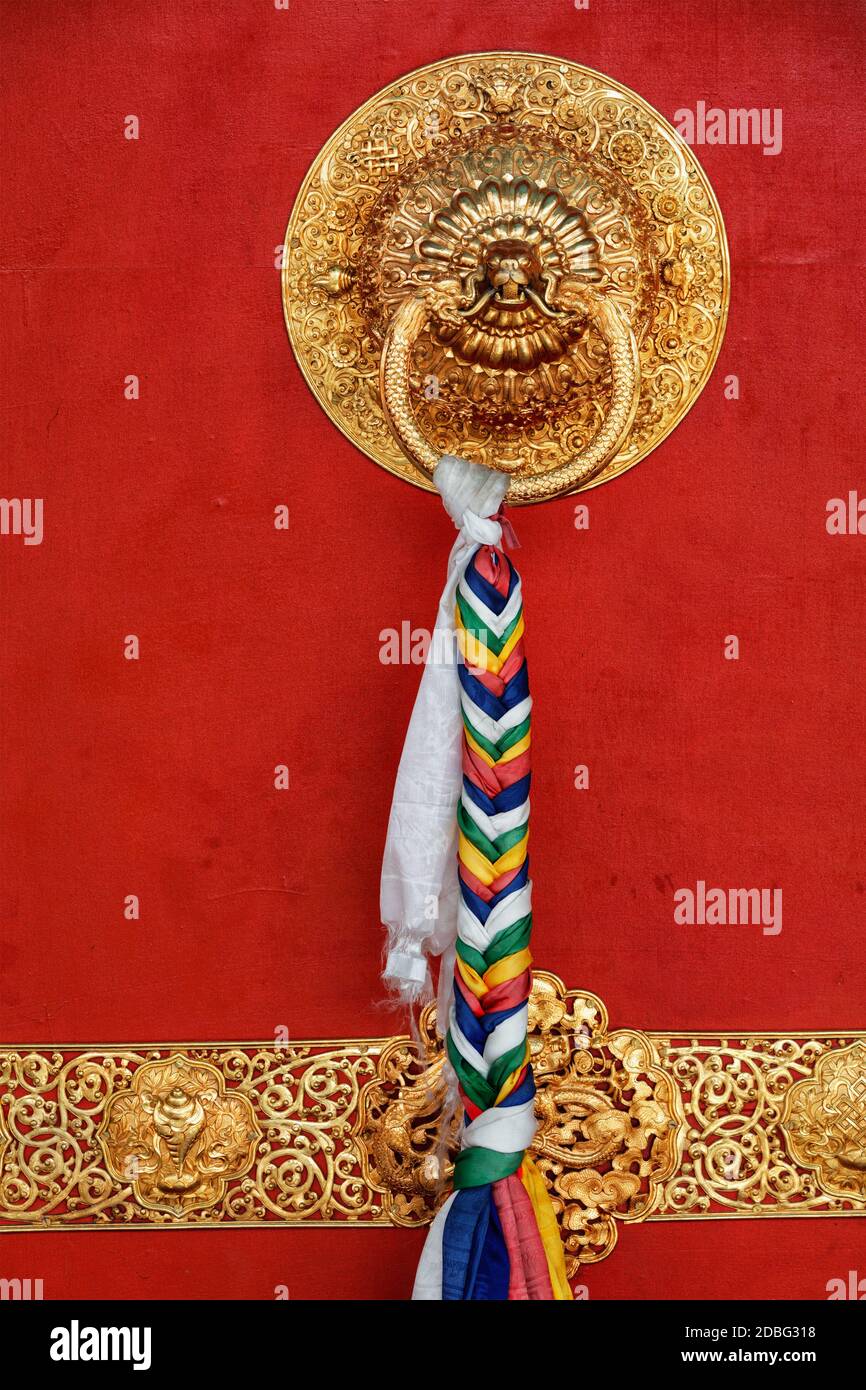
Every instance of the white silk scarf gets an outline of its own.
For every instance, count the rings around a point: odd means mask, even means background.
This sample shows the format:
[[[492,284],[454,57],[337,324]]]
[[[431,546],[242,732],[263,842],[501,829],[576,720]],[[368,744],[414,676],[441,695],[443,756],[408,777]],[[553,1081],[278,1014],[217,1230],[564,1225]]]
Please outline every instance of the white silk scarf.
[[[440,973],[439,1030],[444,1033],[448,1014],[447,1001],[451,983],[450,961],[457,932],[458,899],[456,812],[462,789],[461,743],[462,735],[461,701],[454,615],[456,597],[467,563],[479,545],[500,545],[503,530],[496,517],[508,486],[507,476],[454,456],[444,455],[436,467],[433,480],[459,533],[450,553],[445,582],[418,694],[414,705],[398,769],[383,859],[380,899],[381,918],[388,931],[388,947],[383,979],[390,990],[408,1004],[432,997],[429,956],[447,956]]]

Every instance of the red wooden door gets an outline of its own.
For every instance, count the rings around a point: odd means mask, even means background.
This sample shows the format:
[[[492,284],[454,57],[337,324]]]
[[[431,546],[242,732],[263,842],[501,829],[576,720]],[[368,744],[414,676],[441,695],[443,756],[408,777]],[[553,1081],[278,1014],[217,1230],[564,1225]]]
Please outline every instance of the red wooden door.
[[[518,518],[535,702],[533,828],[537,963],[604,998],[614,1022],[650,1029],[842,1029],[862,1026],[864,993],[862,673],[866,644],[866,538],[827,531],[827,503],[863,486],[859,374],[863,8],[853,0],[822,7],[781,0],[709,8],[698,0],[526,5],[515,0],[352,3],[132,7],[96,2],[83,6],[4,6],[7,232],[3,257],[4,495],[45,499],[42,544],[3,534],[4,811],[0,935],[0,1042],[222,1039],[377,1036],[405,1026],[379,1010],[378,872],[393,779],[419,670],[379,661],[381,629],[431,623],[452,529],[434,500],[380,472],[329,425],[300,378],[285,338],[275,257],[294,195],[313,155],[348,112],[397,75],[446,54],[499,47],[565,54],[628,83],[667,116],[709,106],[780,111],[782,144],[708,144],[696,150],[718,194],[731,240],[733,297],[723,356],[699,404],[661,449],[622,480],[588,494],[589,530],[575,529],[573,499],[524,510]],[[422,1238],[412,1231],[241,1231],[4,1235],[1,1274],[43,1277],[48,1297],[271,1297],[276,1284],[320,1298],[406,1296]],[[628,1228],[611,1258],[586,1273],[590,1297],[825,1297],[827,1281],[858,1266],[857,1221],[677,1222]],[[782,931],[676,924],[673,892],[698,882],[783,888]],[[575,765],[590,767],[589,790],[575,790]],[[289,789],[274,788],[275,765],[289,767]],[[289,506],[289,530],[272,525],[278,504]],[[739,637],[739,661],[724,659],[728,636]],[[127,896],[139,897],[139,920],[124,918]],[[129,635],[139,638],[139,660],[124,659]]]

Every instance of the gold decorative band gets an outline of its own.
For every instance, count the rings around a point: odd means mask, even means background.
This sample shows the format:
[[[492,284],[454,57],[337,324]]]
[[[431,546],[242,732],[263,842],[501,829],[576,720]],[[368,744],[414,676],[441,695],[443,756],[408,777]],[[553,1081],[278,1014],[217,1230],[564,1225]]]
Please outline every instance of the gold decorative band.
[[[160,1228],[326,1224],[367,1226],[424,1224],[434,1212],[450,1164],[446,1145],[436,1148],[443,1102],[443,1056],[431,1008],[422,1015],[420,1037],[338,1041],[10,1047],[0,1050],[0,1230]],[[729,1032],[701,1036],[609,1028],[606,1008],[594,994],[567,990],[552,974],[536,974],[529,1014],[539,1122],[533,1153],[550,1186],[572,1270],[610,1254],[621,1222],[677,1218],[866,1215],[866,1033]]]

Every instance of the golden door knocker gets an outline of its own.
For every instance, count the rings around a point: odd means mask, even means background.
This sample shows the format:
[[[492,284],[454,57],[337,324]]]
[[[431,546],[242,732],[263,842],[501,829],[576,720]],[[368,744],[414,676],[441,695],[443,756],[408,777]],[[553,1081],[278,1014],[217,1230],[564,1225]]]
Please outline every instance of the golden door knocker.
[[[723,336],[730,290],[725,231],[712,190],[690,150],[671,127],[635,93],[579,64],[528,53],[491,53],[450,58],[411,73],[375,95],[331,136],[304,180],[288,225],[283,266],[283,299],[289,336],[305,378],[334,423],[375,461],[414,484],[431,489],[430,475],[442,453],[458,454],[510,474],[508,501],[522,504],[596,485],[630,468],[661,442],[693,404],[712,370]]]
[[[463,284],[451,280],[436,281],[427,291],[409,296],[397,310],[387,331],[381,357],[381,396],[392,429],[409,458],[431,476],[441,455],[420,432],[412,407],[410,386],[412,354],[419,332],[437,322],[439,334],[463,346],[464,352],[485,352],[495,369],[527,373],[549,343],[559,345],[561,361],[584,321],[601,335],[609,356],[612,383],[610,409],[592,439],[571,458],[544,475],[550,491],[568,491],[587,481],[615,454],[625,439],[637,409],[640,386],[638,352],[632,328],[613,300],[573,276],[565,277],[550,291],[541,277],[539,256],[531,241],[492,237],[477,273],[469,277],[477,292],[469,304],[462,304]],[[511,501],[532,500],[533,479],[513,476],[508,495]],[[520,468],[520,460],[492,458],[489,465],[515,475]],[[534,201],[542,204],[551,193],[533,188]],[[514,358],[514,368],[502,368],[500,362]]]

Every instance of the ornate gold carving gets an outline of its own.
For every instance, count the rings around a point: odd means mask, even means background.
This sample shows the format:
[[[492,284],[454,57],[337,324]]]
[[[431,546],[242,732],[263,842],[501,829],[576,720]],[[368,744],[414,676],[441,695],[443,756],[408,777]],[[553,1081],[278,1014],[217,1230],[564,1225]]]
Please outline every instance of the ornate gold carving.
[[[666,122],[633,92],[578,64],[531,54],[479,54],[445,60],[413,73],[375,95],[330,138],[304,180],[287,230],[282,293],[289,334],[300,366],[323,408],[354,443],[389,470],[423,487],[429,484],[403,453],[406,448],[424,468],[427,458],[453,451],[514,473],[509,496],[518,503],[606,480],[638,462],[676,426],[705,383],[721,344],[728,302],[727,246],[715,197],[691,152]],[[606,442],[618,452],[599,472],[563,470],[598,436],[615,388],[599,316],[585,312],[557,321],[557,288],[567,279],[598,289],[639,346],[641,386],[633,421]],[[392,436],[376,390],[382,346],[396,311],[409,298],[431,311],[410,337],[403,374],[418,439],[405,427]],[[425,291],[442,279],[457,285],[458,315],[441,314]]]
[[[512,476],[508,496],[513,503],[568,490],[592,477],[616,451],[634,419],[639,394],[638,355],[633,333],[612,300],[570,276],[564,277],[556,291],[560,303],[567,304],[578,313],[553,309],[543,297],[535,296],[540,309],[562,314],[562,331],[569,335],[575,322],[581,319],[592,323],[599,331],[609,357],[611,373],[611,402],[599,428],[575,455],[540,477]],[[457,336],[464,352],[492,353],[497,339],[482,328],[474,329],[464,342],[458,316],[465,312],[440,293],[441,281],[418,295],[409,295],[398,308],[389,327],[382,354],[381,393],[389,423],[408,455],[431,474],[440,456],[419,430],[410,397],[411,356],[417,339],[427,324],[427,305],[438,311],[441,321],[457,324]],[[514,335],[514,350],[542,354],[552,339],[528,326],[526,337]],[[491,467],[513,474],[525,474],[522,458],[498,455],[487,460]],[[477,301],[479,305],[489,304],[486,294]],[[495,250],[498,254],[506,243],[498,243]],[[531,301],[526,313],[536,309]]]
[[[0,1229],[21,1230],[318,1223],[415,1226],[427,1223],[441,1199],[457,1137],[456,1118],[442,1119],[446,1096],[443,1055],[432,1008],[422,1014],[418,1037],[341,1042],[198,1044],[120,1047],[16,1047],[0,1050]],[[554,1200],[571,1272],[610,1253],[621,1225],[641,1220],[866,1214],[866,1035],[732,1034],[700,1037],[609,1028],[606,1010],[596,995],[566,989],[555,976],[538,973],[530,1001],[530,1041],[537,1084],[539,1126],[533,1152]]]
[[[362,1086],[374,1076],[383,1044],[375,1042],[305,1043],[283,1047],[270,1043],[71,1047],[18,1047],[0,1050],[0,1229],[98,1228],[158,1225],[170,1228],[222,1224],[253,1226],[274,1222],[363,1220],[364,1224],[383,1220],[381,1199],[362,1180],[358,1152],[350,1137]],[[136,1126],[141,1134],[140,1091],[156,1094],[148,1074],[136,1086],[136,1078],[153,1062],[164,1068],[182,1059],[197,1072],[217,1073],[216,1092],[242,1107],[226,1113],[209,1101],[205,1110],[219,1120],[209,1131],[221,1143],[218,1127],[227,1123],[235,1137],[250,1120],[261,1136],[254,1142],[251,1166],[233,1165],[231,1173],[206,1175],[209,1206],[146,1205],[141,1199],[143,1181],[171,1171],[165,1151],[172,1134],[155,1137],[161,1163],[155,1173],[141,1174],[125,1155],[136,1152]],[[185,1155],[186,1165],[213,1167],[205,1145]]]
[[[826,1193],[866,1199],[866,1044],[859,1042],[841,1051],[823,1056],[818,1063],[813,1077],[799,1082],[791,1088],[786,1097],[784,1119],[792,1153],[801,1166],[814,1169],[821,1189]]]
[[[450,275],[457,281],[464,304],[450,322],[433,324],[434,337],[462,365],[478,364],[505,376],[487,378],[500,389],[502,405],[514,407],[516,373],[531,373],[543,363],[559,361],[568,350],[569,337],[578,338],[578,325],[561,321],[566,317],[556,306],[556,287],[566,275],[598,282],[603,277],[598,265],[598,248],[582,208],[570,206],[562,195],[527,178],[481,177],[476,187],[462,188],[453,194],[449,205],[431,217],[428,235],[417,243],[414,273],[418,283]],[[500,163],[506,162],[508,152],[496,151]]]
[[[826,1179],[836,1170],[837,1155],[844,1154],[856,1165],[856,1136],[845,1141],[837,1126],[847,1085],[854,1100],[866,1087],[864,1044],[845,1046],[851,1038],[742,1034],[691,1040],[656,1039],[660,1058],[681,1089],[689,1126],[681,1169],[665,1184],[656,1213],[662,1216],[844,1214],[859,1207],[845,1198],[864,1198],[863,1184],[850,1183],[843,1192]],[[859,1153],[863,1158],[864,1120],[861,1109]]]
[[[554,975],[535,973],[530,1003],[529,1036],[537,1088],[538,1130],[532,1151],[549,1187],[561,1226],[571,1274],[579,1263],[602,1259],[615,1245],[618,1220],[641,1220],[653,1210],[660,1184],[676,1170],[684,1122],[677,1089],[659,1066],[649,1039],[632,1029],[609,1033],[606,1010],[596,995],[566,992]],[[433,1009],[426,1010],[420,1024],[421,1050],[429,1062],[418,1078],[389,1098],[388,1082],[373,1081],[362,1091],[357,1136],[369,1157],[365,1176],[390,1200],[392,1221],[411,1226],[432,1215],[451,1167],[447,1145],[438,1140],[444,1097],[441,1044],[436,1035]],[[456,1124],[445,1129],[455,1142]]]
[[[180,1215],[195,1208],[213,1206],[224,1195],[226,1180],[242,1177],[252,1165],[256,1143],[263,1138],[248,1098],[237,1089],[226,1095],[224,1076],[210,1064],[193,1064],[182,1056],[174,1055],[168,1059],[146,1063],[134,1073],[130,1090],[113,1093],[106,1102],[104,1119],[98,1134],[111,1175],[121,1181],[132,1180],[135,1199],[144,1206]]]
[[[315,287],[322,290],[331,297],[338,296],[351,288],[354,273],[346,267],[338,265],[332,265],[323,273],[314,277],[312,282]]]

